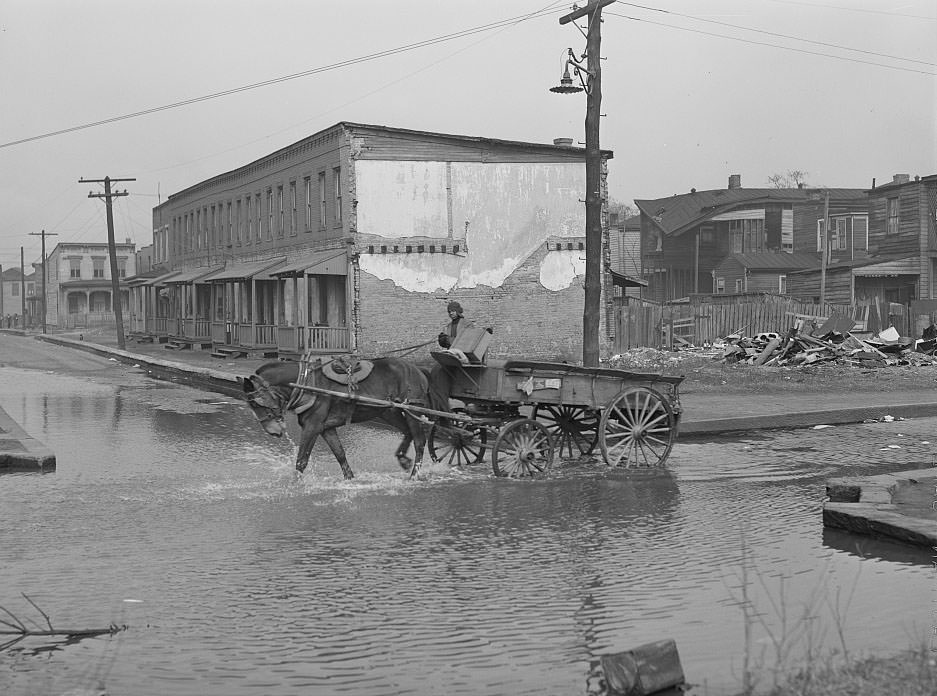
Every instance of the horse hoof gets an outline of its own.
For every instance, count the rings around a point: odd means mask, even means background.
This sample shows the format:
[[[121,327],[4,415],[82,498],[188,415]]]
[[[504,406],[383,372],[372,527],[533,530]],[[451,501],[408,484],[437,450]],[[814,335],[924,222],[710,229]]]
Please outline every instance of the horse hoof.
[[[412,463],[412,459],[407,456],[403,455],[398,455],[397,458],[400,468],[406,471],[410,471]]]

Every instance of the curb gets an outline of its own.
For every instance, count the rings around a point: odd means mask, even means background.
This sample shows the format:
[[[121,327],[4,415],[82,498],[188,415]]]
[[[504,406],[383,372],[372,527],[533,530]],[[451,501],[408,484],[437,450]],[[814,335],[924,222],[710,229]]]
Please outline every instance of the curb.
[[[921,485],[929,486],[931,493],[937,478],[937,468],[929,468],[868,477],[850,477],[829,480],[826,490],[829,501],[823,505],[823,522],[825,526],[867,535],[885,537],[907,543],[930,548],[937,547],[937,521],[902,513],[893,502],[896,491],[901,487]]]
[[[56,470],[56,458],[54,452],[45,445],[31,436],[0,407],[0,473],[8,472],[37,471],[41,473]]]
[[[679,428],[679,437],[703,437],[709,435],[755,430],[806,428],[821,424],[837,425],[861,423],[867,420],[880,420],[887,415],[910,418],[917,417],[937,416],[937,402],[930,403],[902,404],[818,411],[803,411],[798,413],[739,417],[705,420],[681,421]]]
[[[149,357],[119,349],[107,347],[92,343],[47,335],[36,335],[36,339],[50,343],[76,349],[106,357],[111,357],[122,363],[138,367],[146,371],[148,375],[155,378],[205,389],[238,398],[243,398],[243,392],[237,375],[208,368],[201,368],[187,364]]]

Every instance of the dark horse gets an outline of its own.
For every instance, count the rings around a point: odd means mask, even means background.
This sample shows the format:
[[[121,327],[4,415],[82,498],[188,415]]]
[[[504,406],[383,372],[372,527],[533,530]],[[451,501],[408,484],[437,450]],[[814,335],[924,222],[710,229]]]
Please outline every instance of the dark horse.
[[[349,423],[380,419],[404,434],[404,438],[395,453],[399,465],[413,475],[421,463],[426,441],[422,422],[411,414],[399,408],[356,401],[357,397],[387,401],[425,404],[428,385],[426,374],[412,364],[398,358],[387,357],[374,359],[370,374],[351,388],[325,378],[320,360],[308,364],[284,361],[269,362],[259,367],[253,376],[243,378],[242,385],[249,405],[265,431],[270,435],[280,437],[285,431],[284,412],[294,410],[302,430],[295,468],[300,472],[304,471],[316,439],[321,434],[336,458],[346,479],[354,478],[336,429]],[[302,378],[304,384],[328,390],[348,393],[347,398],[296,389],[290,385]],[[412,462],[406,454],[412,441],[416,455]]]

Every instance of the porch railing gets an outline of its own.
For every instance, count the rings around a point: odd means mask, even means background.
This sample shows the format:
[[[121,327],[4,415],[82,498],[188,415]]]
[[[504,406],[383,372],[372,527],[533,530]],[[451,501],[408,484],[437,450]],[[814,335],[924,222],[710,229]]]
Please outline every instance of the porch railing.
[[[240,324],[236,322],[224,321],[210,321],[210,335],[212,343],[224,345],[239,345],[240,328]]]
[[[304,350],[327,352],[344,352],[350,350],[350,333],[347,327],[306,327],[305,332],[306,333]]]
[[[210,320],[201,319],[188,318],[181,320],[182,328],[182,336],[196,340],[207,339],[211,338]]]
[[[277,325],[265,325],[255,324],[253,327],[253,341],[252,345],[259,346],[275,346],[277,335]]]

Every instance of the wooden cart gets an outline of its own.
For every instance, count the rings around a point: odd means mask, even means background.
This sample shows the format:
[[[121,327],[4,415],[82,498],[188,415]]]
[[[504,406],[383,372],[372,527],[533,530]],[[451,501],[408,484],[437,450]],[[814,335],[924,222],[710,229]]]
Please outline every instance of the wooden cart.
[[[449,365],[454,374],[451,396],[463,404],[455,409],[456,425],[443,427],[437,420],[429,434],[428,445],[432,458],[454,467],[481,462],[489,449],[494,473],[499,476],[523,477],[536,475],[549,469],[556,456],[574,459],[592,452],[597,444],[608,466],[635,467],[663,467],[676,437],[680,413],[679,386],[684,377],[602,368],[592,368],[556,363],[519,360],[491,360],[482,365]]]

